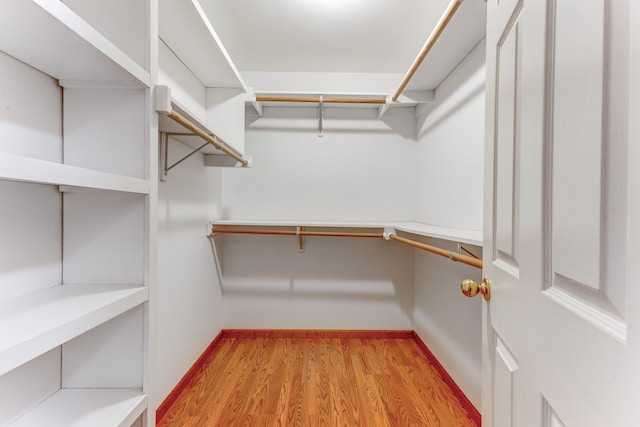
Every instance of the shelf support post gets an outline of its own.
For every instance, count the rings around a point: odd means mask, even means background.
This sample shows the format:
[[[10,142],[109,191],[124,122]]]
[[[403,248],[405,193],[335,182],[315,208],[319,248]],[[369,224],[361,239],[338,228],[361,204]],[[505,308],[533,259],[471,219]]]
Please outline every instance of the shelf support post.
[[[305,230],[304,229],[302,226],[297,226],[296,229],[296,234],[298,237],[299,247],[298,251],[299,253],[303,253],[305,248],[304,247],[304,236],[300,233]]]
[[[322,95],[320,95],[319,100],[319,120],[318,133],[318,137],[323,137],[323,114],[324,100]]]

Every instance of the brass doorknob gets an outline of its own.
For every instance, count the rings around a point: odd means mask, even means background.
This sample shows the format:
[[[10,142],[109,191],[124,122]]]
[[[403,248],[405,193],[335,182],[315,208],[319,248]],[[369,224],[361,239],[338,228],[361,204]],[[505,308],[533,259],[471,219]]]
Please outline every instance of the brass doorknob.
[[[470,279],[468,279],[461,282],[461,290],[464,295],[468,297],[473,297],[480,293],[483,295],[485,300],[490,301],[490,282],[487,278],[483,278],[481,285]]]

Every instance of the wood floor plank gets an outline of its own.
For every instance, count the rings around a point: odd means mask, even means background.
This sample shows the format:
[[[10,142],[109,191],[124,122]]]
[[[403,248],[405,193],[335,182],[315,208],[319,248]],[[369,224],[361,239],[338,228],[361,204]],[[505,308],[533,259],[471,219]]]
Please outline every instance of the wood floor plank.
[[[283,333],[264,335],[246,333],[223,338],[194,379],[187,386],[157,424],[162,427],[241,426],[376,426],[434,426],[477,426],[454,395],[413,339],[402,337],[370,338],[301,333],[287,338]]]
[[[363,359],[360,353],[357,349],[360,345],[350,345],[349,358],[354,370],[355,386],[357,390],[361,410],[366,421],[363,425],[368,424],[372,426],[390,426],[384,407],[377,391],[377,387],[372,373],[367,372],[363,364]]]

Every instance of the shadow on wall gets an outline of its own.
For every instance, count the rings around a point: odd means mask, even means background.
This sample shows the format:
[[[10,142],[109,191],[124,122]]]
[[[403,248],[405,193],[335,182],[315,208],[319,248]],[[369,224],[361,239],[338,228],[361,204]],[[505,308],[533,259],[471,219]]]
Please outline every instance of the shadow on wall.
[[[413,256],[410,249],[385,240],[340,238],[336,237],[306,239],[304,252],[299,254],[297,239],[286,236],[237,236],[223,235],[224,252],[222,261],[223,296],[239,300],[244,299],[277,302],[285,307],[290,303],[300,304],[311,303],[317,309],[317,304],[323,305],[330,311],[340,304],[347,303],[355,309],[363,309],[369,305],[379,307],[383,305],[399,308],[409,320],[413,312]]]
[[[449,76],[436,89],[435,102],[418,112],[418,119],[417,128],[419,132],[418,139],[419,141],[432,130],[456,115],[479,96],[484,96],[485,90],[486,75],[485,56],[486,44],[484,39],[471,50],[471,51]]]
[[[0,300],[7,299],[28,291],[60,284],[62,279],[62,197],[57,187],[45,185],[0,180],[0,193],[4,200],[11,200],[11,203],[4,202],[0,213],[0,233],[2,240],[0,247]],[[92,236],[101,231],[103,227],[96,227]]]
[[[377,108],[329,108],[325,107],[323,117],[323,134],[329,135],[334,134],[375,135],[396,134],[406,139],[415,140],[415,114],[412,107],[391,109],[380,119]],[[245,125],[247,129],[258,131],[276,131],[286,133],[297,133],[303,129],[311,134],[317,134],[319,125],[319,111],[317,107],[306,106],[301,108],[279,107],[264,107],[262,118],[247,110]]]
[[[467,105],[478,97],[484,95],[485,91],[484,82],[476,87],[464,97],[451,104],[446,106],[447,108],[432,115],[421,115],[418,119],[418,129],[420,129],[420,133],[418,135],[418,140],[423,138],[440,125],[456,115]],[[427,118],[429,122],[427,124]]]

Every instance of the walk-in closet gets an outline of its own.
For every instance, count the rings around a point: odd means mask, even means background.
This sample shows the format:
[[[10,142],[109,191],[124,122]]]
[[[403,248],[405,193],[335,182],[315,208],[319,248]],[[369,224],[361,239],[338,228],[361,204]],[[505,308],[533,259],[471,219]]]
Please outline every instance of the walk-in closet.
[[[639,288],[633,279],[640,274],[640,174],[634,164],[640,153],[640,5],[631,1],[499,0],[0,0],[0,426],[153,426],[164,418],[165,425],[395,425],[408,424],[512,426],[634,425],[640,403]],[[188,391],[214,409],[198,416],[180,402]],[[331,391],[300,398],[306,382],[339,381]],[[250,370],[260,390],[232,402]],[[258,398],[280,386],[268,399],[279,413],[266,412]],[[277,394],[299,400],[283,410]],[[261,372],[253,362],[264,359],[273,364]],[[351,375],[359,382],[346,386],[341,381]],[[351,408],[345,401],[374,402]],[[388,379],[391,389],[380,387],[379,378]],[[260,347],[242,347],[253,339]]]

